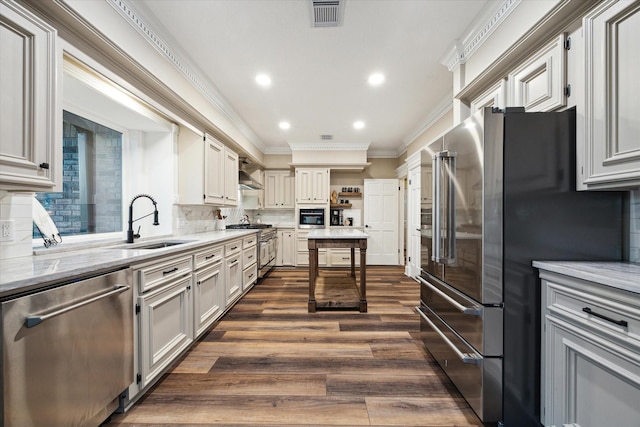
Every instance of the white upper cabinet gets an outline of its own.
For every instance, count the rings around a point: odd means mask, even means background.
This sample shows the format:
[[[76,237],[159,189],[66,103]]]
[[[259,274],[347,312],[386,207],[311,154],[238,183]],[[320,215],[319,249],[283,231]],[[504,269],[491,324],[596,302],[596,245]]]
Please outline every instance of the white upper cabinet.
[[[583,23],[585,51],[585,98],[583,110],[578,109],[578,116],[584,116],[584,138],[578,138],[578,155],[580,159],[577,172],[579,189],[631,189],[640,187],[640,79],[640,51],[638,44],[640,37],[640,1],[603,1],[585,17]]]
[[[212,136],[207,134],[204,137],[182,126],[179,134],[178,151],[179,173],[178,183],[179,193],[179,204],[187,205],[192,204],[198,205],[203,204],[219,206],[238,206],[238,155]]]
[[[502,109],[506,106],[507,79],[502,79],[493,85],[488,89],[470,102],[470,113],[472,114],[486,107],[494,107]]]
[[[223,204],[226,206],[238,206],[239,182],[239,175],[238,154],[231,150],[225,146],[224,149],[224,164],[222,181],[224,181],[224,200]]]
[[[291,175],[289,171],[265,171],[265,179],[264,188],[265,196],[264,209],[293,209],[295,205],[294,196],[295,178]]]
[[[325,204],[329,202],[330,187],[329,184],[329,168],[295,168],[296,180],[295,184],[296,190],[296,203],[301,204]]]
[[[522,63],[508,75],[509,89],[509,106],[523,106],[527,112],[550,111],[566,106],[566,64],[565,35],[561,34]]]
[[[58,93],[62,56],[58,49],[56,30],[12,1],[2,0],[0,4],[0,63],[3,69],[0,81],[0,189],[23,191],[52,191],[61,189],[62,179],[62,109]]]

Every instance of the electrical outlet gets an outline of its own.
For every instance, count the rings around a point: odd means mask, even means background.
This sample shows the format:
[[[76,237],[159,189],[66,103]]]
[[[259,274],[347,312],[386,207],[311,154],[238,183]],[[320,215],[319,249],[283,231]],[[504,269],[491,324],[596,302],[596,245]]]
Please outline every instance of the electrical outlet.
[[[0,220],[0,241],[9,242],[13,241],[15,238],[15,231],[14,220]]]

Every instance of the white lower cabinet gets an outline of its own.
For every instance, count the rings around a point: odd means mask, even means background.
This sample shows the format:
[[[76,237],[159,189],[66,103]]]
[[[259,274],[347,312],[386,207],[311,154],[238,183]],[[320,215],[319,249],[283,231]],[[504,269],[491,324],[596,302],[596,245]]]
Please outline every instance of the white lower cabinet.
[[[194,255],[194,263],[195,271],[193,275],[194,281],[194,321],[195,339],[201,335],[221,316],[225,309],[224,290],[224,275],[223,258],[224,246],[220,245],[200,252]]]
[[[241,296],[243,288],[243,274],[242,261],[243,257],[242,250],[242,240],[235,240],[225,245],[225,268],[226,272],[225,295],[226,306],[228,307],[232,304]]]
[[[258,257],[257,244],[257,236],[255,235],[243,239],[243,246],[242,254],[243,252],[242,266],[243,272],[242,289],[243,293],[252,287],[256,283],[258,276],[258,268],[257,261]]]
[[[140,351],[141,369],[140,387],[144,387],[155,378],[184,350],[193,342],[192,299],[192,279],[191,274],[171,281],[151,292],[139,297],[140,315]]]
[[[296,242],[295,231],[292,229],[286,229],[280,230],[277,231],[278,237],[278,245],[276,253],[276,266],[295,266],[296,258]]]
[[[640,416],[640,295],[606,286],[541,270],[542,286],[543,333],[541,417],[545,426],[599,427],[604,426],[639,426]]]

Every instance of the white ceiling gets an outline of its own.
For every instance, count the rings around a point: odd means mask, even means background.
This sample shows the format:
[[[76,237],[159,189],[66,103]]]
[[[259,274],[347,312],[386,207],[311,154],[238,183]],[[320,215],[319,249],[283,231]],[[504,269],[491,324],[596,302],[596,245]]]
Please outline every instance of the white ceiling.
[[[331,28],[314,28],[311,24],[311,6],[308,0],[135,0],[131,5],[200,81],[219,101],[220,106],[245,128],[245,133],[265,154],[289,153],[289,143],[322,145],[321,135],[332,135],[336,144],[369,144],[370,157],[396,157],[428,121],[437,117],[452,98],[452,75],[442,63],[457,39],[462,37],[477,16],[484,15],[491,2],[484,0],[346,0],[342,25]],[[367,79],[372,72],[384,72],[385,82],[379,87],[368,86]],[[259,72],[271,75],[272,85],[266,89],[258,86],[254,79]],[[279,130],[278,123],[284,120],[292,123],[288,131]],[[365,129],[354,130],[353,123],[357,120],[365,121]]]

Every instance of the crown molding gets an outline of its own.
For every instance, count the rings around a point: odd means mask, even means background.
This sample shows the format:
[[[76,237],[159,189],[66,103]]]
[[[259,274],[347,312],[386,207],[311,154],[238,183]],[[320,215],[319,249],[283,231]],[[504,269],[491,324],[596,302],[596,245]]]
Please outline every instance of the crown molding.
[[[367,151],[369,147],[370,143],[342,143],[338,142],[310,143],[294,143],[290,142],[288,144],[292,151],[352,151],[356,150],[363,151]]]
[[[172,45],[178,45],[175,41],[166,39],[166,34],[162,37],[151,27],[162,28],[162,26],[133,6],[132,2],[128,0],[106,0],[125,20],[129,24],[154,48],[162,55],[183,75],[200,94],[220,112],[257,148],[261,151],[265,151],[265,145],[250,127],[235,111],[211,82],[204,78],[195,65],[185,58],[185,55],[180,56],[181,50],[175,49]]]
[[[453,71],[458,66],[465,63],[473,54],[489,37],[521,2],[521,0],[505,0],[496,7],[496,8],[479,20],[477,25],[466,31],[466,35],[461,42],[459,39],[455,40],[453,45],[442,60],[441,63],[447,67],[449,71]]]
[[[453,92],[451,91],[434,107],[429,115],[407,136],[402,140],[403,144],[397,148],[395,157],[399,157],[420,135],[444,116],[453,108]]]

